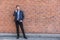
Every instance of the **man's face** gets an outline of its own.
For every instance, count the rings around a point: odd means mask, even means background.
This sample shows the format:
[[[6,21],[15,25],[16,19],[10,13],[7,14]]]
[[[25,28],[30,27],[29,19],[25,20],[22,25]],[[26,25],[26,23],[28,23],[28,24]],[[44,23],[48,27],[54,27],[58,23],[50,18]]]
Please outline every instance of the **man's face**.
[[[19,8],[21,7],[17,7],[17,10],[21,9]]]

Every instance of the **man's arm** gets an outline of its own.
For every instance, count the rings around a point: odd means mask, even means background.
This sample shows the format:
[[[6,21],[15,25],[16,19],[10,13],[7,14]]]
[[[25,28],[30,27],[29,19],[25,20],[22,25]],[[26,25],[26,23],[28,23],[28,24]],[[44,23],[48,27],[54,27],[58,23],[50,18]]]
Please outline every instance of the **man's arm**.
[[[16,13],[15,10],[13,15],[14,17]]]
[[[24,12],[22,12],[23,20],[24,18]]]

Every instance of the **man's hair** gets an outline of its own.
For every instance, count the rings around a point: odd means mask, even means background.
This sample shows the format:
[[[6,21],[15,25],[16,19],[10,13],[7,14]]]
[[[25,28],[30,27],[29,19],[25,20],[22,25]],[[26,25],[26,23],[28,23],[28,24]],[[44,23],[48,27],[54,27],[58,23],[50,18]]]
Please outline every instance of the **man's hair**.
[[[20,6],[18,5],[16,5],[16,8]]]

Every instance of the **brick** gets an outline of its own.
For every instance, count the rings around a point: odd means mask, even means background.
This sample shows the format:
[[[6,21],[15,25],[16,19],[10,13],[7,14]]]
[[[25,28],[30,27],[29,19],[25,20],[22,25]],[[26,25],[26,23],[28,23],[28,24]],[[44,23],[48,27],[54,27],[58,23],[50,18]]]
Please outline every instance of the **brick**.
[[[60,29],[59,31],[60,27],[60,1],[58,0],[3,0],[5,1],[1,0],[0,1],[0,32],[3,33],[16,33],[16,30],[14,20],[13,13],[15,9],[15,7],[17,4],[20,5],[21,10],[23,10],[25,15],[25,18],[23,24],[24,22],[24,28],[26,33],[60,33]],[[21,33],[21,30],[20,31]]]

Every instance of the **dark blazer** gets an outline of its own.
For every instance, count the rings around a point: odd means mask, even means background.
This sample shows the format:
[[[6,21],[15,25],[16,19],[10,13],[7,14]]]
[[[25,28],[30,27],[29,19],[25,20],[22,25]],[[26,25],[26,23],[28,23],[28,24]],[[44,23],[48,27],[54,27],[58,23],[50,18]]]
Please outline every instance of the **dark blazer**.
[[[19,16],[20,15],[19,17],[19,21],[24,19],[24,15],[23,11],[20,10]],[[13,17],[14,15],[15,17],[14,21],[17,21],[17,11],[14,11]]]

